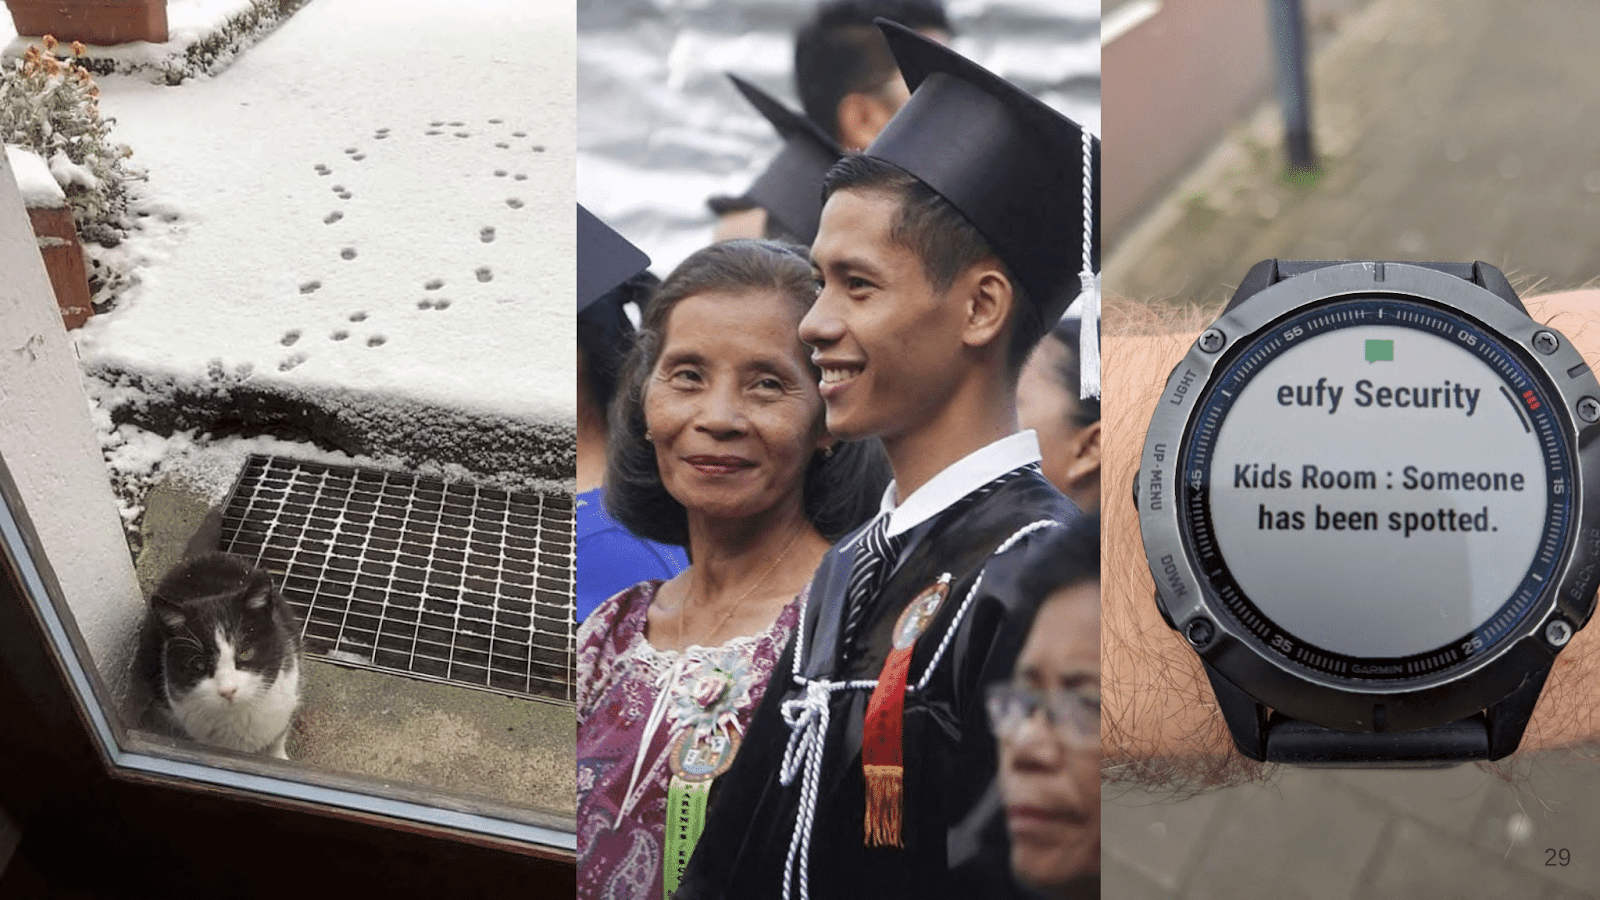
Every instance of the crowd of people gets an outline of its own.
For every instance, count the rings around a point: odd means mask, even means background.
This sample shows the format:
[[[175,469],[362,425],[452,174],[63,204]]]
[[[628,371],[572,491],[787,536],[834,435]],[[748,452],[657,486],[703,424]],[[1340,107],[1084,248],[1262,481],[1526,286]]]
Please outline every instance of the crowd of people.
[[[717,237],[656,283],[644,253],[579,208],[578,632],[578,880],[580,898],[1099,896],[1099,490],[1097,140],[1073,121],[945,46],[952,29],[938,0],[832,0],[798,30],[795,72],[804,113],[739,82],[783,142],[767,171],[741,196],[715,198]]]

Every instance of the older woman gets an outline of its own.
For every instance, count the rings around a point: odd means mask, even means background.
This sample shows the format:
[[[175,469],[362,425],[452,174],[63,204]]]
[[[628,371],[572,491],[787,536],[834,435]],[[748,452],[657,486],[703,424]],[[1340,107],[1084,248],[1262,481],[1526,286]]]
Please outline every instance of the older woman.
[[[1099,536],[1098,517],[1090,517],[1053,532],[1027,550],[1018,590],[1043,598],[1010,680],[989,689],[988,707],[999,744],[999,783],[1004,806],[1013,872],[1019,881],[1049,897],[1064,900],[1089,900],[1100,896],[1100,669]]]
[[[578,764],[579,897],[659,898],[670,891],[698,836],[711,783],[728,766],[798,614],[796,600],[831,541],[870,517],[889,476],[877,445],[838,444],[826,433],[816,372],[796,331],[815,294],[811,265],[797,247],[748,239],[713,245],[691,256],[664,281],[647,311],[613,405],[607,505],[615,518],[641,537],[688,547],[692,565],[672,580],[641,582],[600,605],[578,634]]]

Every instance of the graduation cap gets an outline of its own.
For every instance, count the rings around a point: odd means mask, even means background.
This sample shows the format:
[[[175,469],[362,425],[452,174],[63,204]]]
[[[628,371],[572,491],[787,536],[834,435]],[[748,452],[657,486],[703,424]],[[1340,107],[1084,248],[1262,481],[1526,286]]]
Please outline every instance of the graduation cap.
[[[645,253],[588,211],[581,204],[577,206],[577,311],[582,311],[649,266],[651,261]]]
[[[815,238],[821,213],[823,176],[843,154],[837,145],[822,129],[801,113],[795,112],[753,84],[729,73],[728,77],[743,96],[777,131],[783,142],[783,148],[746,192],[745,197],[762,207],[783,231],[801,243],[809,245]]]
[[[942,196],[975,226],[1018,279],[1044,321],[1053,324],[1078,293],[1096,289],[1100,247],[1098,225],[1099,142],[1081,126],[1020,89],[941,44],[881,17],[877,22],[913,95],[864,153],[900,167]]]

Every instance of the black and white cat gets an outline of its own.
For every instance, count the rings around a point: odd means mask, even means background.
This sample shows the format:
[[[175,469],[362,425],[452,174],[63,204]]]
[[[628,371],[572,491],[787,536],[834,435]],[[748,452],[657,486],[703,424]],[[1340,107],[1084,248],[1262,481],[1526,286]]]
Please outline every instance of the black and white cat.
[[[165,576],[151,598],[148,629],[157,646],[157,664],[151,670],[154,695],[191,740],[243,752],[265,752],[287,760],[285,744],[299,697],[300,668],[298,630],[293,613],[267,573],[238,558],[224,553],[210,553],[184,560]]]

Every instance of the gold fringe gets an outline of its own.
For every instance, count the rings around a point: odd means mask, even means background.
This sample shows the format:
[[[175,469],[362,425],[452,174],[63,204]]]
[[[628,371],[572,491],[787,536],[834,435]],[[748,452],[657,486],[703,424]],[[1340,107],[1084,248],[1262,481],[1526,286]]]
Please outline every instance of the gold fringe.
[[[865,845],[871,847],[887,847],[902,848],[903,788],[903,766],[864,765],[864,771],[866,780]]]

